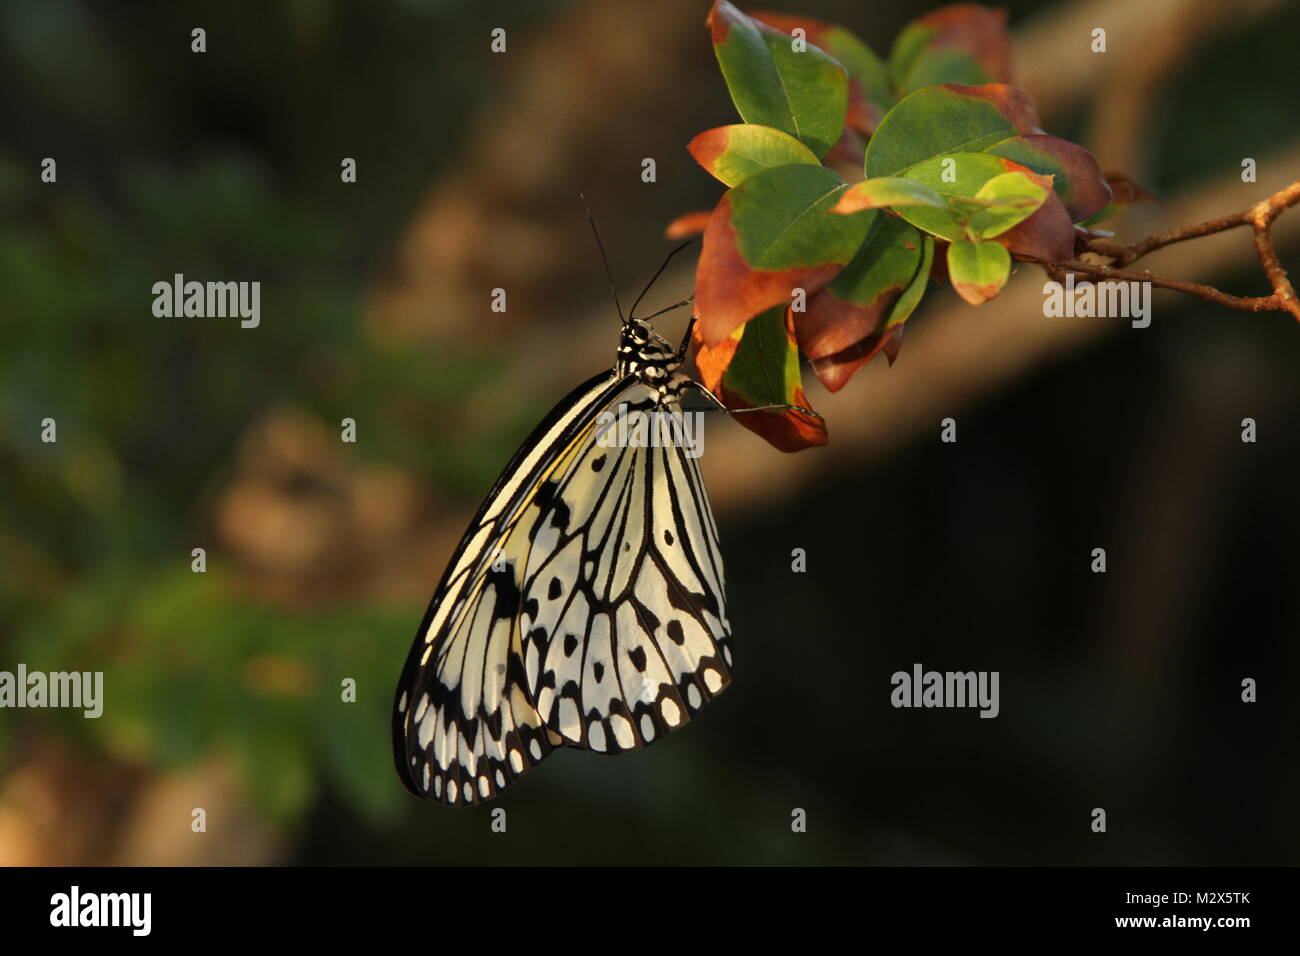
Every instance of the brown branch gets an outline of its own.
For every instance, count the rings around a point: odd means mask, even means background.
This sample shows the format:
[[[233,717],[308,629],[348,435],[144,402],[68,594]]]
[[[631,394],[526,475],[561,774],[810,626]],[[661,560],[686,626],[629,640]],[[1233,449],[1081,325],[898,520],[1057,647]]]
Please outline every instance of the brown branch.
[[[1154,275],[1148,271],[1126,272],[1107,265],[1086,262],[1076,259],[1053,263],[1039,262],[1058,282],[1069,272],[1081,273],[1113,281],[1147,282],[1155,286],[1193,295],[1226,307],[1248,312],[1278,311],[1284,308],[1276,295],[1261,297],[1240,297],[1225,293],[1213,287]]]
[[[1249,210],[1219,217],[1200,223],[1171,230],[1148,237],[1135,244],[1127,246],[1112,244],[1100,239],[1091,241],[1087,245],[1088,251],[1097,253],[1113,260],[1114,264],[1122,267],[1156,250],[1175,243],[1214,234],[1247,224],[1246,216]]]
[[[1300,180],[1252,207],[1248,214],[1250,222],[1254,229],[1254,243],[1257,254],[1281,307],[1300,320],[1300,302],[1297,302],[1296,294],[1278,257],[1270,233],[1271,223],[1287,208],[1300,201]]]
[[[1300,302],[1277,255],[1270,232],[1271,223],[1284,211],[1300,202],[1300,181],[1296,181],[1264,200],[1238,213],[1227,215],[1153,235],[1134,244],[1126,246],[1095,239],[1087,243],[1086,251],[1109,260],[1105,263],[1093,263],[1075,259],[1059,262],[1036,261],[1058,280],[1067,273],[1074,272],[1111,280],[1147,282],[1159,287],[1190,294],[1229,308],[1248,312],[1287,311],[1300,320]],[[1148,271],[1126,272],[1116,267],[1123,267],[1152,252],[1173,244],[1226,231],[1240,226],[1251,226],[1254,232],[1253,241],[1258,258],[1274,292],[1271,296],[1243,297],[1231,295],[1213,287],[1155,275]]]

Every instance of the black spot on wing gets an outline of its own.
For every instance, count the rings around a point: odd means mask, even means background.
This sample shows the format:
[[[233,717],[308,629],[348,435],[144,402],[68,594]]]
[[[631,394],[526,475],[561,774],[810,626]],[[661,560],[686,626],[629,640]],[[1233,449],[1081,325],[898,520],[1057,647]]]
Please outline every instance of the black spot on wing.
[[[500,570],[490,569],[486,576],[486,584],[494,589],[495,599],[493,614],[494,618],[513,618],[518,615],[521,601],[521,594],[515,580],[512,568],[508,566]]]
[[[684,631],[679,621],[674,619],[669,622],[666,629],[668,636],[679,646],[684,645],[685,641]]]
[[[550,520],[552,524],[562,531],[567,530],[571,517],[571,512],[567,504],[561,499],[557,498],[553,505],[552,515]]]
[[[657,630],[660,624],[659,618],[645,605],[636,598],[631,598],[633,609],[639,621],[648,634],[653,635]]]

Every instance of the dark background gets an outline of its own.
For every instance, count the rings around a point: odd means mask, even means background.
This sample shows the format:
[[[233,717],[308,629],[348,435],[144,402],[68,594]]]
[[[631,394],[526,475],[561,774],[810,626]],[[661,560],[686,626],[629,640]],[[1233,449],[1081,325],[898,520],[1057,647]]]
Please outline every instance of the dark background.
[[[562,751],[492,805],[452,811],[410,799],[392,772],[387,725],[392,687],[430,592],[472,510],[513,448],[556,399],[612,356],[616,325],[576,192],[588,193],[626,300],[669,249],[660,232],[676,213],[712,205],[720,190],[682,148],[696,132],[734,119],[703,28],[706,2],[113,4],[0,2],[0,669],[105,671],[105,715],[0,710],[0,863],[797,863],[1296,864],[1296,828],[1297,628],[1300,329],[1283,313],[1248,315],[1177,297],[1157,297],[1154,322],[1056,350],[956,401],[959,442],[940,444],[937,422],[881,424],[888,442],[853,447],[877,380],[905,373],[912,333],[895,369],[870,368],[827,405],[832,447],[799,453],[797,482],[777,452],[724,419],[711,422],[704,467],[719,511],[737,658],[734,686],[683,733],[618,760]],[[1046,116],[1050,130],[1094,146],[1118,109],[1144,108],[1140,137],[1113,157],[1169,202],[1202,183],[1231,181],[1244,157],[1295,156],[1294,5],[1241,3],[1241,23],[1115,39],[1117,78]],[[912,666],[1001,672],[1001,716],[890,708],[890,674]],[[153,318],[151,285],[179,271],[189,278],[262,281],[262,321]],[[799,1],[771,6],[845,23],[883,55],[900,27],[930,5]],[[934,285],[913,324],[979,323],[987,316]],[[1095,5],[1006,3],[1012,30],[1045,29]],[[1244,232],[1220,287],[1263,294]],[[1123,51],[1151,46],[1148,81],[1125,88]],[[1269,191],[1240,184],[1218,197],[1210,214],[1236,211]],[[991,335],[968,359],[984,368],[1005,343]],[[665,279],[663,302],[689,283],[689,266]],[[510,52],[489,54],[488,31],[506,28]],[[358,183],[339,183],[341,157],[358,159]],[[359,702],[339,703],[339,679],[357,679]],[[506,316],[487,310],[495,286],[510,292]],[[58,159],[58,184],[39,182],[42,157]],[[658,158],[659,182],[640,182],[642,156]],[[359,422],[355,446],[337,440],[343,416]],[[1259,680],[1259,703],[1240,702],[1242,678]],[[190,572],[191,548],[208,549],[208,572]],[[208,833],[190,832],[191,808],[207,809]],[[1096,546],[1108,549],[1108,574],[1088,570]],[[808,833],[789,832],[793,807],[808,811]],[[58,444],[39,441],[44,417],[58,420]],[[207,53],[190,53],[192,27],[207,29]],[[1108,833],[1090,832],[1092,808],[1108,810]],[[1257,444],[1239,441],[1245,416],[1259,421]],[[489,832],[494,808],[508,810],[508,833]],[[790,572],[793,547],[808,552],[807,573]],[[815,406],[826,393],[804,372]]]

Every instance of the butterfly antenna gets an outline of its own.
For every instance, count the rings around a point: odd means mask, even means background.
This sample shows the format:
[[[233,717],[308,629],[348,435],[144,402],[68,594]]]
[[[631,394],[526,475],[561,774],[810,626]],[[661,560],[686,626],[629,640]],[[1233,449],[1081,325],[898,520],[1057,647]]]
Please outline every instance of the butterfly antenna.
[[[583,203],[605,270],[610,290],[613,296],[618,314],[622,323],[626,326],[627,320],[621,310],[621,306],[606,253],[584,193],[580,193],[580,197]]]
[[[651,278],[633,304],[629,315],[634,318],[637,307],[656,281],[663,273],[674,256],[688,246],[692,244],[693,240],[688,240],[669,252],[660,267]],[[668,310],[660,310],[656,315]]]
[[[694,301],[694,293],[690,297],[674,304],[665,307],[660,309],[648,316],[644,317],[641,321],[646,322],[666,313],[690,304]]]

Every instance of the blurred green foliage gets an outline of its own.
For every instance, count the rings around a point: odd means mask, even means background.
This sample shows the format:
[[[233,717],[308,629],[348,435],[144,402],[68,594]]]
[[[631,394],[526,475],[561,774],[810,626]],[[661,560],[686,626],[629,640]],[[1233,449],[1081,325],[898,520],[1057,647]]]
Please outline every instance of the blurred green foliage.
[[[383,353],[361,336],[357,282],[332,270],[343,236],[308,205],[279,201],[263,175],[240,158],[213,159],[184,176],[139,176],[112,213],[87,197],[67,196],[42,209],[32,176],[19,176],[14,157],[0,164],[5,226],[0,227],[0,283],[23,312],[7,323],[0,363],[4,469],[0,474],[0,556],[5,658],[42,670],[107,670],[110,704],[101,720],[68,724],[116,754],[141,763],[182,764],[223,746],[237,755],[261,805],[283,818],[307,806],[319,767],[368,810],[381,811],[398,795],[386,773],[340,758],[340,741],[360,732],[386,733],[389,686],[419,609],[332,608],[318,619],[252,602],[225,584],[218,565],[202,575],[190,572],[190,547],[207,539],[195,523],[207,495],[229,472],[231,455],[245,427],[278,401],[304,402],[326,422],[347,414],[373,425],[360,451],[457,484],[476,485],[499,459],[499,448],[458,439],[437,423],[438,411],[494,368],[487,357]],[[194,275],[268,275],[261,328],[242,331],[234,322],[153,319],[148,292],[163,263]],[[312,693],[263,697],[242,686],[238,669],[256,654],[279,654],[303,662],[312,674]],[[366,369],[353,389],[313,395],[299,375],[304,346]],[[338,676],[356,677],[366,721],[340,719]],[[58,443],[40,442],[40,421],[48,416],[57,422]],[[423,411],[418,417],[382,414],[394,402]]]
[[[471,435],[447,413],[500,373],[501,359],[472,346],[404,350],[376,345],[363,329],[363,296],[386,246],[472,108],[476,70],[449,70],[470,54],[438,26],[451,14],[478,28],[480,14],[466,3],[207,5],[146,11],[59,2],[0,6],[1,79],[23,98],[7,103],[0,152],[0,288],[5,302],[0,351],[0,668],[104,670],[108,705],[98,721],[77,712],[0,712],[0,761],[22,718],[24,729],[50,728],[137,766],[179,767],[216,752],[233,755],[258,806],[280,821],[296,819],[327,784],[365,814],[381,817],[401,798],[386,747],[392,686],[422,608],[343,603],[306,611],[279,607],[240,592],[211,543],[211,497],[230,479],[234,452],[247,429],[277,405],[300,407],[331,427],[346,415],[363,422],[365,441],[348,447],[357,458],[383,460],[470,502],[517,442],[527,411]],[[261,326],[242,330],[236,320],[155,318],[150,287],[180,271],[192,278],[262,281]],[[358,155],[366,189],[339,184],[339,156]],[[258,686],[258,667],[298,674],[288,689]],[[206,25],[210,53],[200,59],[187,52],[191,24]],[[526,22],[546,5],[525,4],[499,16],[509,27]],[[40,160],[51,153],[58,161],[57,185],[39,182]],[[208,573],[190,571],[190,549],[209,547]],[[343,677],[358,681],[357,704],[339,700]],[[57,422],[57,443],[39,440],[44,418]]]

